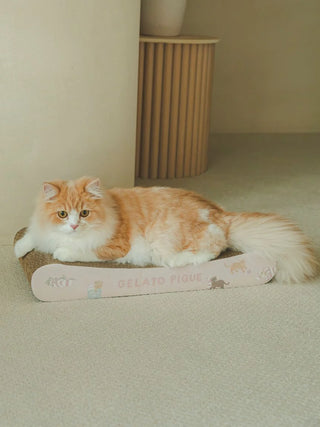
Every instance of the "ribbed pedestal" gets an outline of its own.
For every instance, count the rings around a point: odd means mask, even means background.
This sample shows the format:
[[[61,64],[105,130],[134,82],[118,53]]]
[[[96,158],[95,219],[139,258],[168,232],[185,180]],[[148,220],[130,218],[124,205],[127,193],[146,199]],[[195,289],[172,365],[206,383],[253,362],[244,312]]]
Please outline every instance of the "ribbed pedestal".
[[[137,127],[136,150],[136,176],[144,178],[168,178],[194,176],[203,173],[207,168],[207,156],[210,118],[211,94],[213,75],[214,47],[218,39],[211,38],[166,38],[140,37]]]

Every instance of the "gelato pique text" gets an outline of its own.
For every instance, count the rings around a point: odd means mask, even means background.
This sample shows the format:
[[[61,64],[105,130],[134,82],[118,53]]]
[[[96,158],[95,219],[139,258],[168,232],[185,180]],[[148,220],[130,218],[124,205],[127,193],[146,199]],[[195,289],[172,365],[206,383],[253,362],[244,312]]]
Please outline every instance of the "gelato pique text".
[[[168,282],[170,285],[186,283],[193,283],[202,281],[202,273],[192,273],[188,274],[186,273],[181,275],[175,274],[168,277],[168,278],[161,276],[146,278],[129,279],[125,280],[119,280],[118,285],[119,288],[132,288],[136,287],[143,288],[141,287],[159,286],[163,285]]]

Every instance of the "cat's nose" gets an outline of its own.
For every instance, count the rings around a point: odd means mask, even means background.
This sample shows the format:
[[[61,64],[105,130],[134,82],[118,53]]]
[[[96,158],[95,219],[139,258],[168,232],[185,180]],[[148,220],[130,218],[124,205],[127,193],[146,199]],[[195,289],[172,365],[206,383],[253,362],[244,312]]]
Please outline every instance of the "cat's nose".
[[[75,230],[77,229],[79,225],[77,224],[71,224],[72,229]]]

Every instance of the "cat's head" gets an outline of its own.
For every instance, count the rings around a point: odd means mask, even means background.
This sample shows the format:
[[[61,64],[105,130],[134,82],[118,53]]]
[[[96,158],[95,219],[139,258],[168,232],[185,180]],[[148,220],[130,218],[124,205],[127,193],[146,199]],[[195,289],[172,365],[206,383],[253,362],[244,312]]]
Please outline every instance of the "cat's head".
[[[59,181],[45,182],[40,196],[38,208],[38,219],[44,225],[53,227],[56,230],[68,234],[81,232],[100,225],[106,219],[106,211],[103,201],[104,193],[101,187],[100,180],[96,178],[83,177],[73,181]]]

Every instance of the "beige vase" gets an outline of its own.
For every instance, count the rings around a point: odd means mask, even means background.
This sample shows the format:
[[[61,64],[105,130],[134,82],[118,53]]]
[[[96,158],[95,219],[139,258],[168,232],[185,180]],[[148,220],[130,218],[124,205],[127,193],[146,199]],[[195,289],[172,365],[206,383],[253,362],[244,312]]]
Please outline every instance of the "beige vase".
[[[178,36],[181,32],[187,0],[141,0],[140,32],[144,35],[163,36]]]

